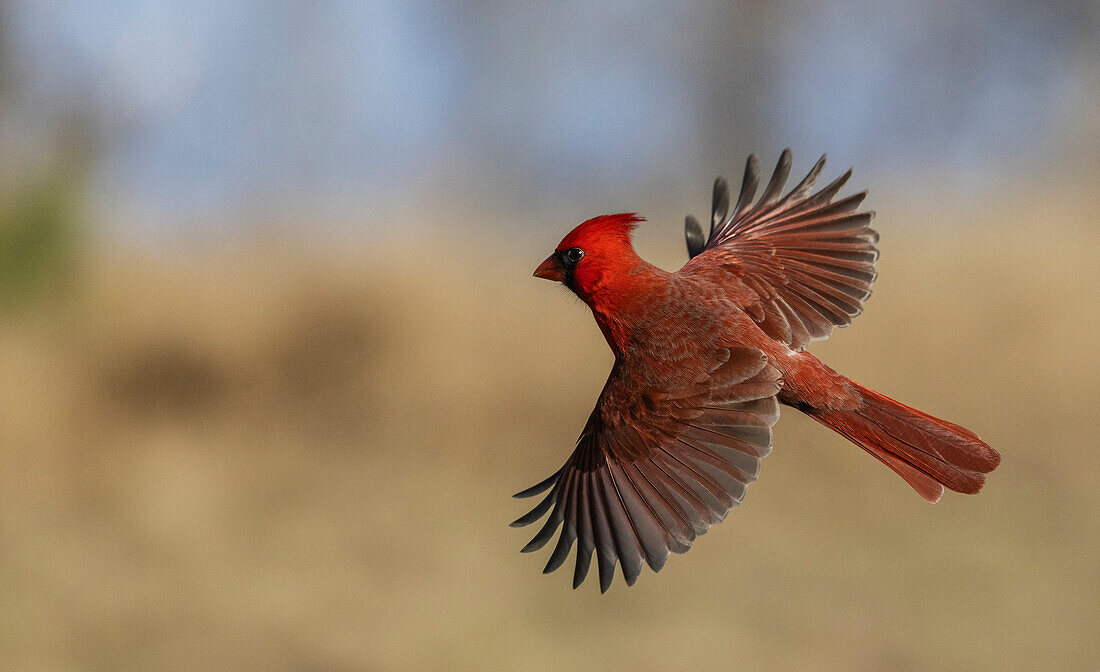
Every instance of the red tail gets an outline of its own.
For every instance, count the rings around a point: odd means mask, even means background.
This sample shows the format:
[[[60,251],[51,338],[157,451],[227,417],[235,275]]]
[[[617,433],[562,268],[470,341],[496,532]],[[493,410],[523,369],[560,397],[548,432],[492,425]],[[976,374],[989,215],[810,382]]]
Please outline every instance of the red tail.
[[[985,475],[995,469],[1000,461],[1000,455],[966,428],[915,410],[876,392],[853,383],[863,395],[863,406],[853,411],[822,411],[807,409],[810,417],[848,438],[902,476],[922,497],[931,502],[938,501],[945,487],[955,491],[970,494],[978,492],[984,483]]]

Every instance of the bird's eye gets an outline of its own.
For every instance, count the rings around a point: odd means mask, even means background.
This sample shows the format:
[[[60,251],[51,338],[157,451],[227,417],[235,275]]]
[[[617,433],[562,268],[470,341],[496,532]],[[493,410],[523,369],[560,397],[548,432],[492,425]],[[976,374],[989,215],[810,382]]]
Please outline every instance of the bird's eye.
[[[565,261],[572,265],[577,263],[585,256],[585,252],[580,247],[575,247],[567,249],[563,254]]]

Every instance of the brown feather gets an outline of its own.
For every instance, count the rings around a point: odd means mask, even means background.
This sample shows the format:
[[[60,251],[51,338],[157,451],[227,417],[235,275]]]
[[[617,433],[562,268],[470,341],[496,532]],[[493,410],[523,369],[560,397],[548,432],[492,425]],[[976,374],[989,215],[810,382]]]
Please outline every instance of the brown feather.
[[[574,587],[584,580],[594,551],[597,555],[602,591],[609,587],[615,565],[620,563],[625,581],[631,585],[640,575],[642,562],[659,572],[671,552],[685,553],[698,535],[723,519],[730,508],[743,501],[746,486],[758,475],[760,458],[771,449],[771,427],[778,419],[777,393],[781,377],[760,351],[749,348],[715,348],[707,351],[705,371],[668,388],[646,388],[632,398],[623,395],[637,372],[622,364],[616,366],[573,454],[551,482],[550,478],[535,487],[551,487],[549,495],[515,524],[530,524],[549,511],[545,524],[523,550],[527,552],[543,547],[556,532],[559,537],[543,571],[551,572],[563,565],[575,541],[577,545]]]
[[[825,165],[824,155],[797,186],[784,197],[776,199],[790,171],[790,152],[785,150],[761,198],[754,206],[750,202],[758,181],[754,157],[750,157],[737,206],[731,214],[714,212],[723,215],[696,260],[715,255],[736,271],[735,279],[755,289],[761,306],[753,314],[766,333],[796,350],[804,349],[811,341],[827,338],[834,327],[849,325],[869,297],[875,277],[874,266],[877,259],[877,233],[868,227],[874,213],[856,211],[867,195],[865,191],[833,202],[852,174],[849,170],[811,196],[813,185]]]

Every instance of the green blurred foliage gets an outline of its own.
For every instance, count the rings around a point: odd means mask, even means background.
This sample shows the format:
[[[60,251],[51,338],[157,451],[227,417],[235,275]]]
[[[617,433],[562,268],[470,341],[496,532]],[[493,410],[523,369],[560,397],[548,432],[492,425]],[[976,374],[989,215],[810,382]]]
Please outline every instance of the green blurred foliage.
[[[78,261],[79,247],[79,205],[83,182],[80,171],[71,167],[53,167],[0,203],[0,310],[7,311],[25,308],[36,301],[62,297],[72,283]]]

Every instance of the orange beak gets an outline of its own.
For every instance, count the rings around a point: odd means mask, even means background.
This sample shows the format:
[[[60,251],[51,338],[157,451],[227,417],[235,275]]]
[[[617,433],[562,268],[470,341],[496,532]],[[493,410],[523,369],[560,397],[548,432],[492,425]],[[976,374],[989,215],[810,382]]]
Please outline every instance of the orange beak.
[[[534,272],[534,277],[561,282],[564,277],[563,268],[556,255],[551,255],[538,266]]]

